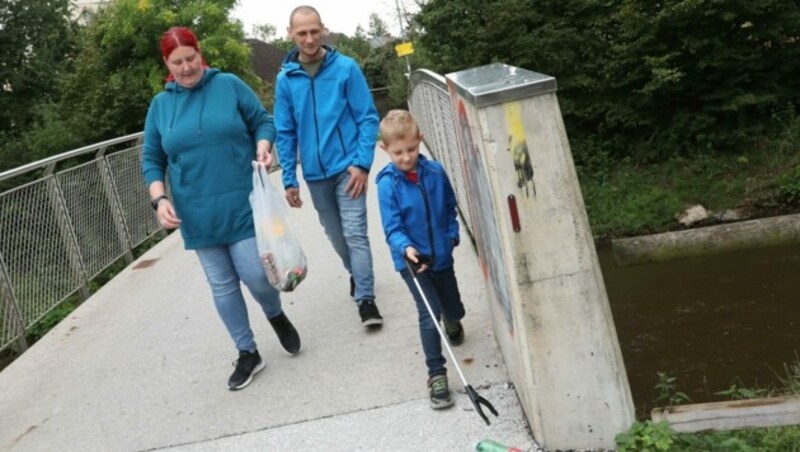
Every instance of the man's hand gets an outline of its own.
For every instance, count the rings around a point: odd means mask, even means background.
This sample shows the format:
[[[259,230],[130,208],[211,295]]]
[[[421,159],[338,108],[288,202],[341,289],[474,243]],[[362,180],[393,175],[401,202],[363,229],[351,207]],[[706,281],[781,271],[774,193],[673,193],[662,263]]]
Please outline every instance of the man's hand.
[[[351,166],[347,169],[350,174],[350,179],[346,187],[346,193],[350,195],[352,198],[356,198],[361,195],[366,193],[367,189],[368,176],[367,172],[360,168],[355,166]]]
[[[302,201],[300,197],[300,192],[299,188],[294,187],[286,188],[285,195],[286,199],[288,203],[291,207],[299,208],[303,205]]]

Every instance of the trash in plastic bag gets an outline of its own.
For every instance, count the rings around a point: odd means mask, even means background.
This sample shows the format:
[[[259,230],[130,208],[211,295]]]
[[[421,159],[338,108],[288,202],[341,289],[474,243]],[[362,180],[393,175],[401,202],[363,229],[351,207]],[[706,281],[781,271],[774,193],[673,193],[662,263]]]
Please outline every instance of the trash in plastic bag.
[[[307,274],[307,263],[306,258],[289,222],[288,212],[283,194],[272,185],[265,167],[253,161],[253,190],[250,195],[250,202],[252,209],[258,247],[259,256],[270,284],[280,291],[289,292],[295,289]]]

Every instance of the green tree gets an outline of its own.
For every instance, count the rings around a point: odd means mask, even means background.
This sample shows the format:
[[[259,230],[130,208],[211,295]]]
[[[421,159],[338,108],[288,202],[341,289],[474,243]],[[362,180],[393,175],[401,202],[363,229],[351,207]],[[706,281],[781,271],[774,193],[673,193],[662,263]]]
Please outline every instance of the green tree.
[[[485,0],[433,0],[422,5],[414,20],[419,31],[417,50],[436,72],[445,73],[499,61],[557,77],[560,101],[570,137],[579,160],[598,152],[620,157],[631,156],[637,159],[663,159],[675,153],[707,152],[717,150],[742,152],[775,126],[774,116],[793,120],[800,105],[800,79],[793,74],[800,73],[800,4],[793,0],[765,0],[759,3],[742,0],[710,0],[653,2],[645,0]]]
[[[36,106],[41,103],[55,100],[57,96],[56,83],[63,73],[66,63],[70,59],[73,40],[73,26],[69,20],[69,0],[0,0],[0,133],[6,136],[4,140],[17,136],[29,127],[34,120]]]
[[[361,28],[357,27],[355,35],[351,37],[345,35],[341,36],[337,39],[336,46],[337,50],[345,54],[354,58],[362,64],[369,57],[373,50],[366,36]]]
[[[167,73],[160,54],[160,36],[172,26],[188,26],[197,34],[205,60],[209,65],[238,74],[259,93],[265,96],[264,83],[253,73],[249,48],[245,43],[241,23],[229,21],[228,15],[236,0],[115,0],[91,16],[87,24],[79,30],[69,73],[62,73],[53,85],[58,95],[56,101],[37,105],[31,127],[16,139],[3,142],[0,148],[0,165],[18,165],[87,144],[142,130],[147,108],[153,95],[162,90]]]
[[[251,33],[252,33],[253,37],[262,41],[267,42],[276,37],[277,33],[277,30],[275,26],[270,24],[263,24],[259,25],[253,25]]]
[[[373,38],[383,37],[389,34],[387,24],[383,21],[379,15],[375,13],[371,13],[369,17],[369,24],[368,37]]]

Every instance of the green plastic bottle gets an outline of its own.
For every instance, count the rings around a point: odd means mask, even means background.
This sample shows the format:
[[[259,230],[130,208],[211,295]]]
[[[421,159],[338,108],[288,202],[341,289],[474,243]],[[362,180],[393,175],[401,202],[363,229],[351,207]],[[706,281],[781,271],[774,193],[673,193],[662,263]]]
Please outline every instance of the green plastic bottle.
[[[489,439],[485,439],[478,442],[475,449],[479,452],[524,452],[523,450],[518,448],[505,446],[495,441]]]

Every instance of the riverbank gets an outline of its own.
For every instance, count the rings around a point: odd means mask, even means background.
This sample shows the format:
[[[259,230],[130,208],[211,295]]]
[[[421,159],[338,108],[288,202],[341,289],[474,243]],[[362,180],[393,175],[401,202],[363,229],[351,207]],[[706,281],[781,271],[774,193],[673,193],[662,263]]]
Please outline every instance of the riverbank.
[[[701,154],[692,158],[678,157],[659,163],[641,163],[630,160],[616,161],[598,159],[577,168],[585,203],[595,240],[600,244],[608,243],[613,238],[627,237],[686,229],[675,217],[691,206],[698,204],[713,212],[736,209],[744,214],[746,220],[800,212],[800,140],[787,138],[785,142],[752,150],[745,155]]]

